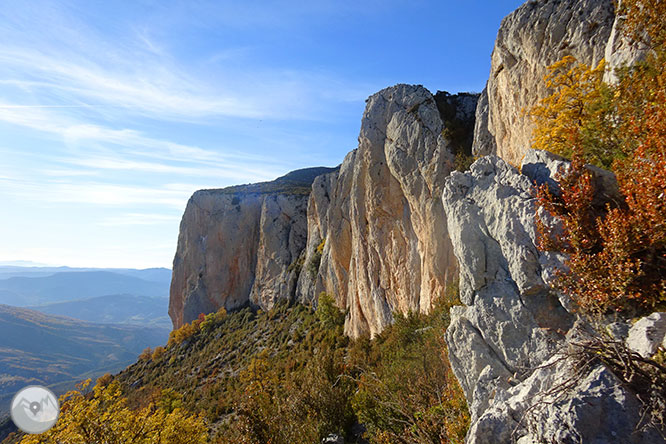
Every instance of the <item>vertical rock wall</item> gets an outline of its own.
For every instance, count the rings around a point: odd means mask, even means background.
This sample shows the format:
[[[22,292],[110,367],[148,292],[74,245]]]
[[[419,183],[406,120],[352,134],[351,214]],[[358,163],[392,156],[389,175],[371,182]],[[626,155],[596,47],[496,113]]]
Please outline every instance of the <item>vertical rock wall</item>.
[[[487,127],[477,126],[476,135],[475,154],[496,154],[514,165],[518,165],[530,145],[533,124],[528,113],[537,102],[548,94],[543,80],[549,66],[567,55],[572,55],[580,62],[594,66],[604,57],[615,19],[613,0],[530,0],[506,17],[501,24],[492,54],[490,75],[487,85],[488,117],[476,115],[480,125],[487,119]],[[486,129],[493,136],[494,143],[485,136]]]
[[[307,205],[310,187],[316,176],[333,171],[329,168],[312,168],[293,172],[272,182],[214,190],[198,190],[189,200],[181,222],[177,249],[174,261],[170,294],[169,313],[176,328],[196,318],[201,313],[210,313],[222,307],[231,310],[250,304],[268,309],[280,298],[289,299],[295,297],[297,270],[289,266],[295,262],[303,250],[307,237]]]
[[[454,147],[443,131],[445,127],[434,96],[421,86],[398,85],[379,92],[368,99],[362,122],[358,148],[347,156],[338,173],[316,180],[308,209],[309,233],[303,272],[299,280],[300,299],[314,300],[321,291],[329,291],[348,312],[345,331],[354,337],[364,333],[376,334],[392,321],[392,312],[427,311],[432,301],[443,293],[445,286],[455,277],[456,263],[448,238],[445,218],[440,199],[443,182],[453,168]],[[473,95],[447,96],[446,103],[452,104],[457,120],[473,123],[477,97]],[[311,273],[313,261],[320,261],[316,273]],[[315,247],[324,240],[320,259]]]
[[[466,439],[467,444],[554,443],[664,443],[663,437],[655,429],[639,429],[642,413],[640,399],[606,367],[595,361],[583,370],[566,353],[583,340],[590,327],[576,316],[567,297],[550,289],[555,270],[562,267],[562,257],[536,249],[535,197],[533,183],[550,183],[559,167],[567,162],[548,153],[531,150],[526,153],[521,173],[496,156],[487,156],[474,163],[468,172],[452,174],[446,181],[443,198],[452,244],[460,265],[461,306],[453,307],[446,336],[452,368],[467,397],[472,423]],[[612,196],[615,192],[612,174],[597,169],[592,171],[605,195]],[[555,220],[543,214],[547,224],[558,224]]]

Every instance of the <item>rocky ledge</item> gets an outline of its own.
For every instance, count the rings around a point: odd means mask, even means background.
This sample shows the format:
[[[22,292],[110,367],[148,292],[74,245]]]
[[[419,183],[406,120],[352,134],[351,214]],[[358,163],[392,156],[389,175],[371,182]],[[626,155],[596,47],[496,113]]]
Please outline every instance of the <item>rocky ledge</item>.
[[[536,249],[536,237],[534,183],[551,183],[558,168],[566,165],[562,158],[543,152],[531,150],[527,152],[520,171],[496,156],[481,157],[466,173],[453,172],[444,185],[443,202],[454,251],[460,265],[461,306],[451,309],[451,324],[447,332],[450,360],[468,400],[472,422],[467,438],[467,444],[532,443],[550,442],[565,443],[661,443],[665,440],[653,430],[637,430],[641,417],[641,404],[635,393],[618,379],[611,370],[600,364],[591,364],[583,370],[568,351],[588,334],[591,327],[577,316],[570,300],[552,289],[551,285],[555,270],[562,266],[562,257]],[[629,332],[629,346],[638,351],[654,351],[661,344],[666,333],[666,318],[658,313],[637,323]],[[607,184],[606,195],[613,195],[615,190],[607,172],[596,170],[597,184]],[[545,223],[558,223],[544,214]]]

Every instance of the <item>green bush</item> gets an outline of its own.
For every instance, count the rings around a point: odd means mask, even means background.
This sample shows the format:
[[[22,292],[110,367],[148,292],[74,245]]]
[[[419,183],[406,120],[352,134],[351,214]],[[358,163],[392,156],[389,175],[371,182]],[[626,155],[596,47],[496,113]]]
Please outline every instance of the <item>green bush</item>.
[[[325,245],[325,240],[322,240],[321,242],[315,249],[308,264],[308,271],[311,279],[315,279],[319,270],[321,259],[323,253],[323,249]]]
[[[334,298],[330,294],[323,292],[319,295],[316,313],[319,319],[326,328],[334,328],[344,326],[345,315],[337,306]]]
[[[171,340],[187,338],[186,345],[167,348],[161,358],[131,366],[116,377],[133,409],[142,409],[153,403],[166,412],[176,408],[203,416],[210,426],[210,442],[226,444],[236,443],[311,444],[332,433],[343,435],[348,443],[358,442],[354,426],[360,419],[368,429],[367,438],[372,443],[399,442],[432,442],[420,440],[422,436],[440,436],[443,442],[455,442],[467,429],[467,420],[464,399],[450,371],[441,339],[444,326],[448,323],[448,304],[439,304],[432,316],[416,315],[396,316],[396,324],[374,339],[363,337],[353,341],[343,335],[344,314],[336,307],[334,296],[324,293],[319,296],[316,310],[284,300],[268,311],[254,311],[249,308],[230,313],[209,314],[178,330]],[[412,412],[406,422],[385,406],[396,402]]]

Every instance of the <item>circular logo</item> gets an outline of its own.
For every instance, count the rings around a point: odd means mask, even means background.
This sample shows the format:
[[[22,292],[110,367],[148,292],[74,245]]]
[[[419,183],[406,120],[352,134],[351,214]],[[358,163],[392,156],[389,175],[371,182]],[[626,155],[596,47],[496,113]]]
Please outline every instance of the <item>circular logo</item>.
[[[40,386],[28,386],[19,391],[13,398],[11,406],[11,417],[15,425],[24,432],[30,434],[39,434],[47,431],[56,423],[59,412],[59,405],[56,396],[47,388]]]

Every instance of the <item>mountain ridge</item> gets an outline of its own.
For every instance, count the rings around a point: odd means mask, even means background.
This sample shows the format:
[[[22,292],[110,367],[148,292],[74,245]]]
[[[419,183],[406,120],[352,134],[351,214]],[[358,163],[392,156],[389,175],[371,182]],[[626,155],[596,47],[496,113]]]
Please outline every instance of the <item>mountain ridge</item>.
[[[164,281],[150,281],[131,275],[122,274],[115,272],[94,270],[90,271],[58,272],[45,276],[32,277],[29,275],[15,276],[0,280],[0,303],[17,306],[38,305],[49,303],[122,293],[132,293],[142,296],[167,297],[169,284]]]

